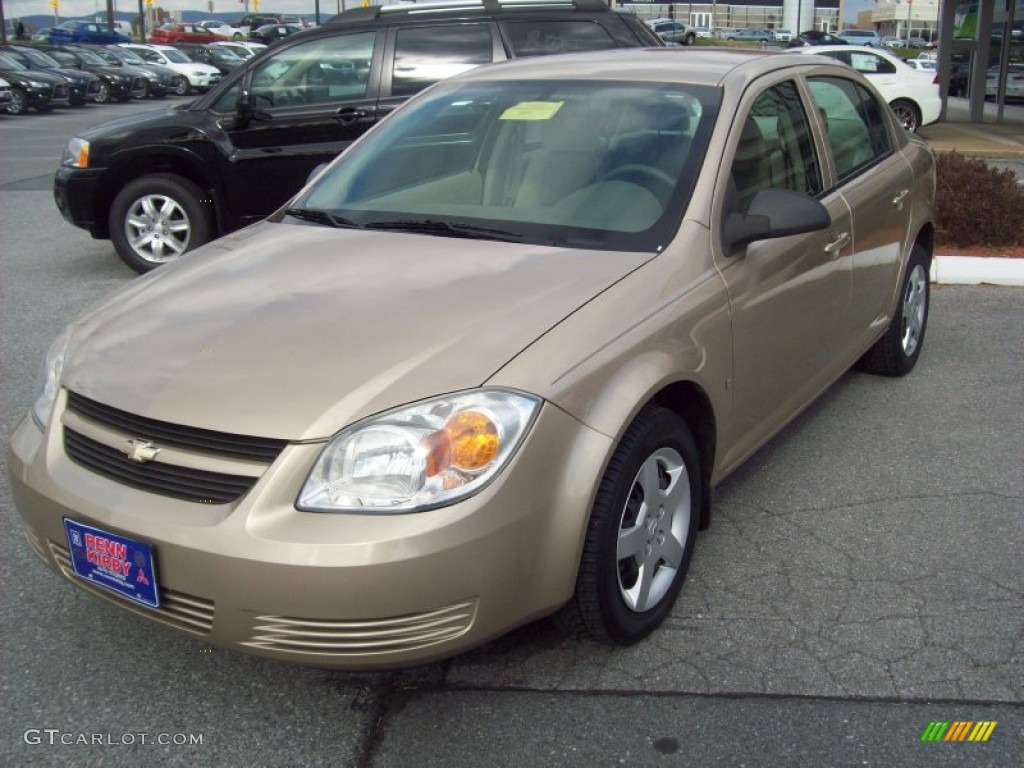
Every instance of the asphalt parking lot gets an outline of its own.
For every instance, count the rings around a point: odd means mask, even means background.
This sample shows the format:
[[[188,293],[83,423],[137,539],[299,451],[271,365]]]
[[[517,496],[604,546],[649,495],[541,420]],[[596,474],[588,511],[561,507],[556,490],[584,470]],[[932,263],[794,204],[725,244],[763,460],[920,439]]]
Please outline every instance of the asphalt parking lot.
[[[913,375],[895,382],[851,372],[716,490],[713,528],[699,535],[692,573],[669,622],[645,642],[627,649],[611,649],[561,636],[548,623],[536,623],[448,662],[399,673],[357,675],[287,666],[215,649],[132,617],[72,587],[39,564],[22,535],[5,474],[0,474],[0,509],[9,535],[0,538],[0,668],[5,702],[0,715],[0,763],[7,765],[427,766],[638,765],[1018,766],[1024,763],[1024,382],[1024,289],[946,286],[933,289],[931,322],[922,357]],[[64,142],[78,126],[153,106],[127,104],[38,117],[0,118],[0,295],[0,435],[4,442],[33,399],[37,369],[51,338],[90,303],[135,277],[109,246],[62,222],[48,186]],[[924,742],[921,736],[933,721],[996,722],[987,742]]]

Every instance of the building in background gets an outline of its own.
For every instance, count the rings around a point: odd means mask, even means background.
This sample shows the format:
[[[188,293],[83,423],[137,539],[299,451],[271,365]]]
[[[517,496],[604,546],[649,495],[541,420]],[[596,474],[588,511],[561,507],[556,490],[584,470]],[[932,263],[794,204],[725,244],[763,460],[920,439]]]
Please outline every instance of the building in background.
[[[834,32],[842,26],[840,22],[840,0],[744,0],[734,3],[723,2],[661,3],[642,0],[617,0],[616,5],[643,18],[676,18],[695,27],[705,27],[713,31],[728,29],[787,29],[795,33],[812,29]]]

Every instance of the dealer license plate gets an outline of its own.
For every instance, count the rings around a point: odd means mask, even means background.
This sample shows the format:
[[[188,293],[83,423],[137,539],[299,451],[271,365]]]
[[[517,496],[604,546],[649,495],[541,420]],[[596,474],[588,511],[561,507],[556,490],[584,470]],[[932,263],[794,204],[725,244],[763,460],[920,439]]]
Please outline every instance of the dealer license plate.
[[[136,603],[152,608],[160,607],[152,551],[149,545],[64,518],[64,522],[74,573],[83,580],[113,592]]]

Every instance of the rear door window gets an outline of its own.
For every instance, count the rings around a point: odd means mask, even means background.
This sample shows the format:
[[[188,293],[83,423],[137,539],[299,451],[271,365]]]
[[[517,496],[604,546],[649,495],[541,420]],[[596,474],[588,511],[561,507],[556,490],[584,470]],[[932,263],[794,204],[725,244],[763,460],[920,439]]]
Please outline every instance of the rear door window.
[[[810,90],[825,125],[826,135],[832,151],[837,178],[841,182],[873,164],[877,159],[890,153],[893,148],[884,109],[875,96],[859,83],[840,78],[822,77],[807,80]]]
[[[617,44],[607,30],[598,24],[589,21],[555,20],[535,20],[504,23],[503,27],[513,54],[516,58],[570,52],[616,48]]]
[[[391,95],[407,97],[434,83],[460,73],[493,62],[494,44],[490,24],[462,24],[457,25],[401,28],[397,30],[392,77]]]

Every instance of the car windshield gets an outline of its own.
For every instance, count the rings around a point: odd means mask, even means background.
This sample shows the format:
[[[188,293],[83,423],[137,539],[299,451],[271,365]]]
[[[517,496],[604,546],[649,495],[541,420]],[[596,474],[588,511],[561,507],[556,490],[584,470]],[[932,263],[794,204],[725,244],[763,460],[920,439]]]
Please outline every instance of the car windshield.
[[[110,52],[125,63],[132,65],[140,65],[145,64],[145,61],[132,52],[125,49],[119,49],[115,51],[113,50]]]
[[[176,49],[168,49],[159,51],[169,60],[174,63],[189,63],[192,61],[187,55]]]
[[[674,235],[691,196],[721,97],[717,88],[674,84],[637,84],[546,80],[537,82],[444,84],[403,108],[351,150],[293,204],[294,217],[327,225],[386,229],[461,237],[489,237],[527,243],[626,251],[658,251]]]
[[[105,63],[117,66],[121,66],[122,60],[112,52],[106,49],[99,49],[95,51],[95,55],[96,55],[103,59]]]
[[[76,49],[75,53],[79,57],[82,62],[92,66],[104,66],[108,63],[104,59],[91,51],[83,49]]]
[[[5,54],[0,53],[0,67],[14,71],[21,71],[27,69],[27,68],[14,58]]]
[[[21,60],[32,66],[47,68],[60,67],[59,63],[54,59],[42,52],[27,48],[18,51],[19,60]]]

